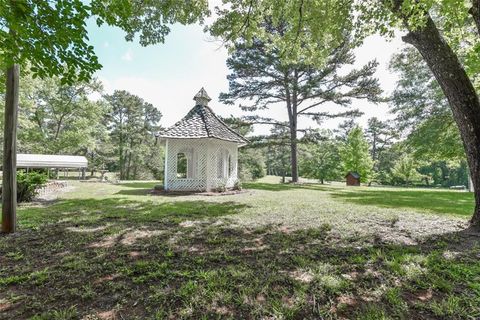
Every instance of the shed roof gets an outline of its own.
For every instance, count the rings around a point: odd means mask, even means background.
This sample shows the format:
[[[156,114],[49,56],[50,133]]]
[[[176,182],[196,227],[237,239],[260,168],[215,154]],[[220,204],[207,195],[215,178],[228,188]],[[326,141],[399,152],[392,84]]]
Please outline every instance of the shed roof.
[[[186,139],[199,138],[212,138],[244,144],[248,143],[248,140],[233,130],[214,114],[214,113],[207,105],[203,104],[201,98],[205,99],[204,101],[209,98],[203,87],[198,94],[193,98],[196,99],[197,103],[188,113],[184,118],[166,130],[159,132],[157,136],[163,138],[182,138]]]
[[[86,168],[88,165],[88,160],[83,156],[61,155],[55,155],[33,154],[17,154],[17,167],[22,168]]]
[[[349,171],[346,175],[345,177],[348,177],[346,176],[350,175],[356,179],[359,179],[360,178],[360,174],[357,172],[353,171]]]

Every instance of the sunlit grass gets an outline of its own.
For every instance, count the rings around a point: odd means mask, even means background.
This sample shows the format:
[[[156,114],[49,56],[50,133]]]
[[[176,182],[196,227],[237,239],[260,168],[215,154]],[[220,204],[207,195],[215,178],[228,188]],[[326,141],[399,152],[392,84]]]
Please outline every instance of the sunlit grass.
[[[49,319],[116,318],[199,319],[206,318],[257,319],[334,319],[338,318],[371,319],[464,319],[480,317],[480,248],[478,236],[461,232],[468,216],[469,194],[449,191],[367,188],[349,188],[339,185],[281,185],[278,178],[268,177],[261,181],[245,185],[249,192],[235,195],[209,197],[198,195],[153,195],[149,192],[157,182],[139,182],[112,184],[71,182],[76,188],[54,203],[24,206],[19,209],[19,234],[0,237],[0,319]],[[418,204],[410,198],[420,192]]]

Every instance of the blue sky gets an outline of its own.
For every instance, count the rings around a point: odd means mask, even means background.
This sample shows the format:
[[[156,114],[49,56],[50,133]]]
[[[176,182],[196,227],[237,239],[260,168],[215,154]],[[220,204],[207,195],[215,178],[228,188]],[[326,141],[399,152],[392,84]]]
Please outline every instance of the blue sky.
[[[103,83],[107,94],[116,89],[126,90],[141,97],[161,110],[163,117],[161,122],[162,126],[169,126],[184,116],[193,106],[192,96],[203,86],[213,99],[210,105],[215,112],[223,116],[233,115],[242,115],[236,106],[226,106],[218,102],[219,93],[228,90],[226,59],[228,55],[226,49],[204,32],[201,25],[184,26],[174,25],[164,44],[142,47],[136,42],[125,42],[123,31],[106,26],[98,27],[92,20],[88,25],[90,41],[93,45],[103,67],[96,75]],[[360,66],[373,59],[377,59],[380,64],[377,73],[383,88],[388,93],[394,88],[396,77],[386,70],[392,53],[399,50],[402,45],[399,38],[387,41],[376,35],[367,39],[362,47],[356,50],[357,61],[356,65]],[[363,101],[355,101],[353,106],[366,113],[359,121],[364,126],[368,118],[374,116],[381,118],[391,117],[385,104],[376,105]],[[269,112],[269,116],[286,120],[286,111],[282,108],[274,108]],[[324,128],[335,128],[341,120],[336,119],[323,124]],[[269,128],[257,127],[255,131],[259,133],[267,133]],[[305,121],[299,123],[305,127],[317,125],[313,122]]]

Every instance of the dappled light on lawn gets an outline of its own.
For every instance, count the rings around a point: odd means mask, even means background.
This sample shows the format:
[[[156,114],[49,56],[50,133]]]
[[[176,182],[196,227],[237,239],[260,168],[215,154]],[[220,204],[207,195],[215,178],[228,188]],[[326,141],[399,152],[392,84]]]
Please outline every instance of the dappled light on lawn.
[[[463,231],[465,220],[443,213],[391,209],[368,204],[358,204],[347,198],[339,198],[338,193],[350,193],[349,189],[316,185],[281,185],[282,191],[270,190],[262,183],[249,185],[253,192],[227,196],[209,197],[188,194],[175,196],[117,195],[129,185],[80,184],[55,203],[26,206],[20,209],[20,231],[17,235],[0,237],[0,319],[11,319],[32,317],[65,319],[113,317],[122,318],[229,318],[345,318],[376,319],[388,316],[403,318],[443,318],[480,316],[478,285],[480,270],[478,236]],[[132,185],[130,189],[144,189],[144,184]],[[97,196],[97,189],[102,189],[102,196]]]
[[[409,208],[434,212],[440,214],[454,214],[466,217],[470,217],[474,209],[474,200],[473,193],[463,192],[417,189],[374,188],[364,188],[357,190],[344,190],[332,193],[333,197],[345,201],[363,205],[371,205],[392,208]]]

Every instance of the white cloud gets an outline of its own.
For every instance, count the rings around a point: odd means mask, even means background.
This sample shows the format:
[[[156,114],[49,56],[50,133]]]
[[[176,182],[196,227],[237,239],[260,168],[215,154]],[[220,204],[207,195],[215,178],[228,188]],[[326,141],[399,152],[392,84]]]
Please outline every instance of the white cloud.
[[[105,41],[103,45],[104,48],[110,47],[108,46],[110,45],[108,41]]]
[[[122,55],[121,59],[125,61],[132,61],[133,59],[133,52],[131,48],[130,48]]]

